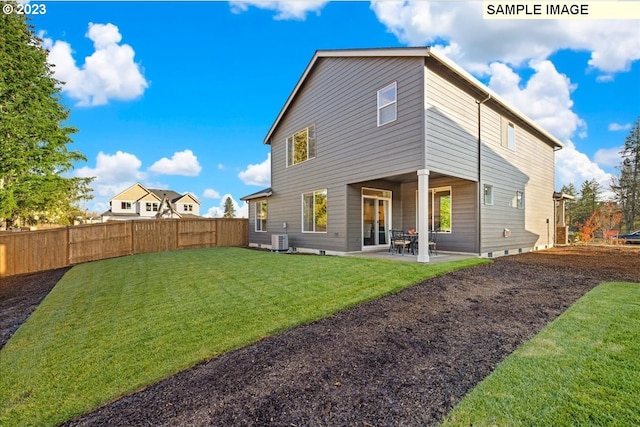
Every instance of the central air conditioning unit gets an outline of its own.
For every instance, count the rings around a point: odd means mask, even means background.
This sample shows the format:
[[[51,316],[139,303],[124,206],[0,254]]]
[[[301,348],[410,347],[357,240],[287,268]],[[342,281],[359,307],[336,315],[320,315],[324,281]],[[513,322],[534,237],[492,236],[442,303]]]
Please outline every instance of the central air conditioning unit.
[[[289,247],[288,240],[288,235],[286,234],[272,234],[271,239],[271,250],[274,251],[287,251]]]

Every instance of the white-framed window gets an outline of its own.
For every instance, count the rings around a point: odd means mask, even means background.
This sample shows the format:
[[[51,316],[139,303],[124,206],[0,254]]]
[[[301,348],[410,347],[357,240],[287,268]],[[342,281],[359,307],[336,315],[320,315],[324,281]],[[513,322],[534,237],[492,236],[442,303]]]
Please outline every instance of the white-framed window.
[[[308,232],[327,233],[327,190],[325,189],[302,194],[302,232]]]
[[[254,206],[255,206],[255,232],[267,232],[267,200],[266,200],[261,200],[256,202]]]
[[[524,209],[524,192],[520,191],[516,191],[514,197],[512,201],[512,207],[519,209]]]
[[[514,124],[510,122],[507,127],[507,146],[510,150],[515,151],[515,126]]]
[[[184,204],[183,206],[183,210],[186,212],[190,212],[193,211],[193,205],[191,204]]]
[[[132,206],[131,202],[121,202],[121,209],[124,210],[131,210]]]
[[[516,131],[514,123],[510,121],[503,117],[502,120],[502,132],[501,143],[502,147],[506,148],[514,152],[516,148]]]
[[[452,191],[450,186],[446,187],[435,188],[431,190],[431,229],[437,231],[450,233],[452,230]]]
[[[286,163],[288,167],[305,161],[314,158],[316,153],[316,142],[315,125],[310,126],[301,130],[286,138],[287,159]]]
[[[377,91],[377,126],[382,126],[396,120],[397,118],[397,82],[394,82],[389,85]]]
[[[493,205],[493,186],[491,185],[485,184],[484,187],[484,204],[487,205]]]
[[[154,203],[148,202],[146,204],[146,211],[149,212],[157,212],[158,210],[158,203]]]
[[[446,233],[452,233],[452,190],[451,186],[429,189],[429,207],[428,216],[429,230]],[[416,190],[416,218],[418,218],[419,193]],[[416,221],[416,225],[420,222]]]

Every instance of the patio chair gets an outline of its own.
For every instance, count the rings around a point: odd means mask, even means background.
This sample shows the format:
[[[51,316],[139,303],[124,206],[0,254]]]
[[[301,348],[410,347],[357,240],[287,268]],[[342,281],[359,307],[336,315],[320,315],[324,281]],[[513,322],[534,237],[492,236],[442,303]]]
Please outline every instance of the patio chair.
[[[405,237],[405,233],[400,230],[390,230],[390,251],[393,253],[398,253],[403,254],[405,248],[409,249],[411,244],[411,240]]]
[[[430,231],[429,236],[428,246],[429,254],[430,256],[433,252],[437,257],[437,234],[438,234],[437,230],[435,231]]]

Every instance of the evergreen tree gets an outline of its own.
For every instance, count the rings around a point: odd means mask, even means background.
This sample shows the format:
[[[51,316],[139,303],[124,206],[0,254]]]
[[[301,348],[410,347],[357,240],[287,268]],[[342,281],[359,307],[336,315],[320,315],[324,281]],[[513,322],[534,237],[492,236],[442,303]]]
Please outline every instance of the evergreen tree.
[[[621,163],[619,167],[620,175],[612,179],[611,189],[616,194],[616,200],[623,214],[623,224],[626,231],[634,231],[638,226],[640,219],[640,209],[638,206],[640,203],[640,115],[625,140],[624,145],[620,153],[622,158]]]
[[[569,183],[568,185],[564,185],[561,189],[561,193],[573,196],[575,200],[565,200],[565,223],[571,227],[575,232],[575,226],[572,227],[573,223],[572,218],[573,220],[573,213],[575,209],[576,202],[575,198],[577,198],[577,189],[573,183]]]
[[[6,219],[11,223],[20,217],[70,206],[81,198],[88,198],[90,179],[64,177],[73,167],[73,162],[87,159],[79,152],[69,150],[67,145],[72,143],[71,135],[77,130],[65,125],[70,112],[60,103],[60,90],[47,61],[47,52],[42,46],[42,41],[36,37],[25,15],[1,13],[0,18],[0,221]]]
[[[574,226],[578,227],[586,222],[591,217],[598,207],[598,201],[601,190],[600,185],[595,179],[585,181],[582,185],[580,197],[573,206],[572,218]]]
[[[236,213],[235,212],[235,208],[232,200],[231,197],[227,196],[224,203],[224,209],[223,218],[235,218]]]

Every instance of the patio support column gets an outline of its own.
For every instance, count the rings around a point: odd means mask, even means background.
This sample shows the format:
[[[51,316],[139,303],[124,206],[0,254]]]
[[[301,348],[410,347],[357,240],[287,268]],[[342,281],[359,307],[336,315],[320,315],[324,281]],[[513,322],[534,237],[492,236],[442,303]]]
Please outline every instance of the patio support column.
[[[429,169],[421,169],[417,171],[418,177],[418,227],[419,231],[418,240],[418,246],[419,250],[417,258],[417,262],[429,262],[429,232],[428,211],[429,189]]]

